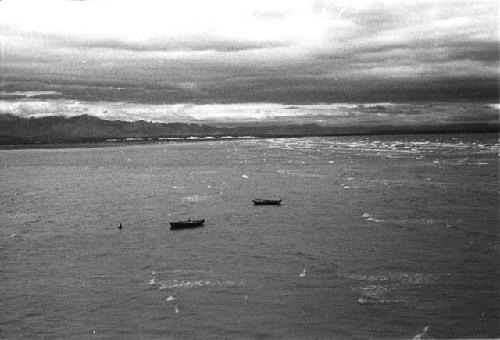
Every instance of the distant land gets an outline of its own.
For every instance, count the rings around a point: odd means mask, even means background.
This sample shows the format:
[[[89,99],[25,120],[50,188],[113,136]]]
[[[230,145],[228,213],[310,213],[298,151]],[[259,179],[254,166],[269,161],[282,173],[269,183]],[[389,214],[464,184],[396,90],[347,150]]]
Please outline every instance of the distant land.
[[[221,124],[210,125],[189,123],[160,123],[148,122],[143,120],[137,121],[104,120],[93,116],[84,115],[68,118],[60,116],[54,116],[35,118],[24,118],[8,114],[0,114],[0,145],[72,144],[131,141],[155,141],[180,139],[195,140],[201,138],[212,138],[216,139],[250,137],[262,138],[281,137],[364,135],[443,133],[484,133],[499,132],[499,124],[489,123],[456,123],[443,125],[435,124],[431,125],[405,126],[380,125],[376,126],[326,126],[315,124],[290,124],[256,125],[246,124],[225,126]]]

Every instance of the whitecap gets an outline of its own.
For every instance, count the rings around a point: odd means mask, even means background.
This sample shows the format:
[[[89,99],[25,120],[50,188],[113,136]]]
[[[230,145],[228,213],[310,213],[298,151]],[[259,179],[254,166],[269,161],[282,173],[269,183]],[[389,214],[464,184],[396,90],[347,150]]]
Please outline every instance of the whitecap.
[[[305,277],[306,275],[306,269],[305,267],[299,275],[299,277]]]
[[[182,289],[180,288],[187,289],[204,287],[208,286],[213,287],[228,287],[237,285],[237,283],[229,280],[225,281],[198,280],[167,280],[165,283],[165,289],[173,289],[175,288]]]
[[[242,178],[244,178],[248,179],[248,176],[244,174],[243,176],[242,174]]]
[[[392,282],[397,283],[400,285],[417,285],[428,284],[440,281],[445,277],[451,275],[447,273],[442,274],[402,272],[389,272],[387,273],[365,274],[349,274],[345,276],[349,279],[358,281],[379,282]]]
[[[428,332],[430,328],[429,326],[425,326],[422,332],[422,333],[417,334],[413,339],[414,340],[421,340],[426,339],[430,340],[431,339],[435,339],[428,335]]]
[[[277,172],[283,174],[287,175],[300,177],[307,178],[311,177],[312,178],[322,178],[325,176],[318,174],[302,172],[291,170],[277,170]]]
[[[372,304],[376,303],[376,300],[365,298],[367,297],[361,297],[359,298],[358,298],[357,302],[360,304]]]
[[[358,303],[363,304],[390,304],[404,302],[401,299],[393,297],[393,292],[391,288],[378,285],[369,285],[362,287],[354,288],[354,290],[359,292],[360,296],[357,301]]]
[[[364,218],[368,221],[370,221],[376,223],[381,223],[384,221],[381,219],[379,219],[375,217],[370,214],[365,212],[362,216],[362,218]]]
[[[209,199],[209,197],[208,196],[198,195],[193,195],[191,196],[187,196],[182,198],[183,202],[189,202],[193,203],[194,202],[198,202]]]
[[[175,301],[177,299],[172,295],[168,297],[167,296],[166,301],[171,302],[171,301]]]
[[[376,223],[382,223],[383,221],[383,220],[373,217],[369,217],[368,216],[367,221],[370,221]]]

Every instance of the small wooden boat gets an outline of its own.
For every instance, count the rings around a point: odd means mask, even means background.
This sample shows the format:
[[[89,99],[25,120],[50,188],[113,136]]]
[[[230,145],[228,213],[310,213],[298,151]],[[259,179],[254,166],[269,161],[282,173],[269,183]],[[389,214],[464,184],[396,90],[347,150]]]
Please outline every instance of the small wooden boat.
[[[280,205],[282,201],[280,198],[280,200],[270,199],[254,199],[252,201],[254,205]]]
[[[171,230],[187,228],[192,228],[199,227],[203,225],[205,221],[205,219],[193,220],[189,219],[185,221],[171,222],[170,223],[170,228]]]

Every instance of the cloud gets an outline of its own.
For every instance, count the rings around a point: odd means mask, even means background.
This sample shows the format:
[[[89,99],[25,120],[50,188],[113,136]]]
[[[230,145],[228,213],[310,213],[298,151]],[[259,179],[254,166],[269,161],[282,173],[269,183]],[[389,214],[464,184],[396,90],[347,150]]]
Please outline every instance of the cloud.
[[[97,77],[86,77],[81,79],[78,74],[72,75],[72,68],[59,67],[64,70],[65,79],[57,80],[46,74],[40,75],[40,80],[32,81],[28,79],[8,80],[4,81],[4,94],[25,91],[54,91],[61,95],[50,95],[50,98],[65,98],[69,100],[85,102],[125,102],[141,104],[181,104],[185,103],[202,104],[229,104],[262,102],[271,103],[281,103],[290,105],[322,103],[351,102],[379,102],[384,101],[405,102],[452,101],[498,102],[498,79],[460,77],[454,80],[449,78],[411,79],[394,78],[389,81],[381,79],[387,67],[377,69],[375,64],[372,71],[375,79],[367,77],[356,79],[348,78],[338,74],[308,74],[310,68],[288,67],[289,75],[280,76],[281,69],[273,67],[269,69],[256,70],[252,68],[240,68],[229,65],[222,67],[215,65],[207,67],[206,63],[189,63],[177,62],[174,69],[158,67],[151,64],[138,66],[132,74],[118,73],[114,70],[100,69]],[[0,98],[7,99],[23,99],[18,96],[7,95]],[[416,71],[410,65],[407,72]],[[457,71],[459,65],[449,72]]]
[[[373,126],[387,124],[391,125],[438,124],[469,122],[496,123],[499,118],[499,111],[496,105],[452,103],[429,104],[367,103],[358,104],[354,103],[320,104],[302,105],[290,105],[270,103],[220,104],[193,104],[185,103],[169,105],[149,105],[120,102],[85,102],[60,99],[51,100],[0,101],[0,113],[8,113],[23,117],[37,117],[58,115],[70,117],[85,114],[96,116],[105,119],[132,121],[141,120],[160,122],[211,123],[216,124],[239,123],[249,123],[295,124],[314,123],[323,125],[344,126],[360,124]]]
[[[445,90],[461,79],[499,79],[498,5],[494,0],[407,1],[287,0],[266,1],[196,0],[98,0],[78,1],[56,0],[5,0],[0,2],[0,36],[3,42],[2,70],[3,80],[24,79],[77,84],[100,83],[124,83],[145,88],[144,98],[159,98],[167,83],[174,102],[189,100],[198,101],[233,101],[244,97],[244,101],[285,100],[296,97],[299,91],[307,91],[301,96],[312,102],[330,100],[345,88],[354,89],[353,93],[366,92],[363,82],[384,80],[386,87],[397,88],[393,79],[451,79]],[[117,93],[117,101],[124,99]]]
[[[13,35],[37,37],[56,44],[79,46],[86,48],[97,48],[141,50],[147,51],[158,50],[199,50],[232,51],[280,46],[306,39],[315,39],[316,25],[311,14],[297,12],[306,6],[300,5],[288,16],[289,11],[282,0],[279,15],[264,17],[258,12],[270,7],[263,1],[241,3],[225,0],[204,1],[184,0],[161,1],[157,0],[139,1],[116,0],[79,2],[59,0],[38,1],[28,0],[7,0],[1,6],[2,15],[0,25]],[[299,22],[309,25],[303,27],[296,27]]]
[[[84,41],[74,42],[68,41],[66,45],[82,48],[96,48],[138,51],[148,52],[151,51],[159,52],[164,51],[203,51],[226,52],[235,52],[239,51],[259,49],[280,47],[284,47],[286,43],[268,41],[266,42],[240,42],[209,40],[205,40],[202,36],[196,41],[165,41],[157,42],[153,44],[147,42],[143,43],[137,43],[125,42],[117,40],[99,41]]]
[[[44,97],[59,97],[63,94],[62,93],[57,91],[16,91],[10,92],[4,91],[0,91],[0,98],[23,98]]]
[[[490,64],[497,66],[500,59],[500,45],[499,41],[466,41],[462,42],[455,42],[449,45],[447,51],[449,59],[456,60],[463,60],[478,61],[486,64]]]

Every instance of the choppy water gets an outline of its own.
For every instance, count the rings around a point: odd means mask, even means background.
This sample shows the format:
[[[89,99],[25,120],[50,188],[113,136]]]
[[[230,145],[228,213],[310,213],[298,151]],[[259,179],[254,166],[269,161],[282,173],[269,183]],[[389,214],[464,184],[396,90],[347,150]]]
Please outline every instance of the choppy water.
[[[500,338],[499,148],[497,135],[468,135],[446,136],[423,135],[415,136],[317,138],[216,141],[138,145],[107,148],[0,151],[1,182],[0,249],[0,337],[119,338],[330,338],[338,339],[399,338],[411,339],[419,334],[437,338]],[[193,230],[169,231],[168,221],[189,217],[206,217],[206,227]],[[250,200],[257,197],[283,198],[281,207],[253,207]],[[124,229],[116,230],[120,221]]]

